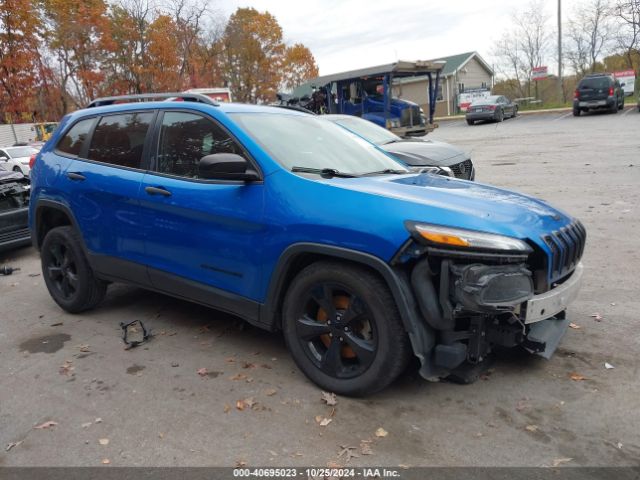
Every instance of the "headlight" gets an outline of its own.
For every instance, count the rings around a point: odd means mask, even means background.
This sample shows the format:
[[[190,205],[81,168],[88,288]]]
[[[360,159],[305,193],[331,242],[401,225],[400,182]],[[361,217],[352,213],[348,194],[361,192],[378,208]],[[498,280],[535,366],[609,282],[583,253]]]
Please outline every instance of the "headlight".
[[[522,253],[529,253],[533,250],[528,244],[521,240],[511,237],[495,234],[443,226],[412,222],[406,222],[406,226],[413,236],[424,243],[430,244],[434,246],[445,247],[453,247],[472,250],[491,251],[499,251],[503,252],[512,251],[516,251]]]

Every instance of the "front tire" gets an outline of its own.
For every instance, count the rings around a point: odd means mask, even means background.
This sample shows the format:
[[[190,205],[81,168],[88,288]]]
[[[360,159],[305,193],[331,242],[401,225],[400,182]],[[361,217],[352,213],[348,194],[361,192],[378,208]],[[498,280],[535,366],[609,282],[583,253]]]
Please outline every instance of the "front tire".
[[[475,125],[475,121],[473,120],[467,119],[466,121],[468,125],[472,126]]]
[[[496,121],[499,122],[499,123],[504,121],[504,111],[501,109],[500,109],[497,114]]]
[[[104,297],[107,287],[107,283],[96,278],[90,266],[84,253],[79,235],[73,227],[67,226],[53,228],[47,233],[42,244],[41,253],[41,261],[44,280],[51,296],[60,307],[71,313],[78,313],[96,307]]]
[[[295,362],[307,377],[322,388],[342,395],[357,396],[367,395],[383,389],[393,382],[407,366],[410,354],[409,342],[393,297],[384,281],[363,267],[347,265],[337,262],[317,262],[303,269],[292,282],[286,294],[283,309],[283,328],[285,340]]]

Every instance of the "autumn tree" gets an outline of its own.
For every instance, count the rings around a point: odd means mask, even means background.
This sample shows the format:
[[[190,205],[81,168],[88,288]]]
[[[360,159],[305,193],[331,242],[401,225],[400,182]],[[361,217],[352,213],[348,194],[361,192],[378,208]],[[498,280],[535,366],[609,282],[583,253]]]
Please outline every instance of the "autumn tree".
[[[281,69],[286,48],[283,41],[282,30],[276,19],[268,12],[261,13],[253,8],[239,8],[231,16],[227,24],[222,41],[225,76],[236,100],[241,102],[252,103],[267,102],[274,99],[281,79]]]
[[[640,0],[617,0],[613,10],[615,19],[619,21],[620,25],[616,35],[616,41],[619,48],[624,51],[627,63],[626,67],[633,69],[639,68],[640,66],[636,59],[640,53]]]
[[[287,47],[285,52],[282,73],[282,84],[286,90],[292,90],[301,84],[310,79],[317,77],[319,73],[318,68],[313,55],[309,49],[300,43],[297,43],[290,47]]]
[[[71,92],[70,98],[77,107],[83,106],[102,93],[105,75],[102,69],[108,54],[113,48],[110,33],[110,25],[107,15],[107,6],[104,0],[42,0],[46,20],[44,37],[53,58],[54,69],[58,71],[62,90]],[[65,112],[68,108],[66,97],[62,99]]]
[[[38,76],[38,38],[37,34],[40,28],[40,17],[31,0],[0,0],[0,111],[5,114],[0,116],[0,121],[19,121],[22,115],[32,111],[34,107],[33,100],[36,93],[39,81]]]
[[[611,9],[608,0],[590,0],[576,6],[569,20],[569,28],[566,36],[567,42],[565,52],[575,72],[579,74],[584,74],[588,71],[594,72],[601,55],[607,52],[614,32],[611,20]]]

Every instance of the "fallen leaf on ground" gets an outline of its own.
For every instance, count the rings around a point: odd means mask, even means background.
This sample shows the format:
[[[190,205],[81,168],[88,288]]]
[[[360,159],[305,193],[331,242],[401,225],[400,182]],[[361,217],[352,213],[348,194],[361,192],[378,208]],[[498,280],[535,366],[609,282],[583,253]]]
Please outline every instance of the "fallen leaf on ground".
[[[158,435],[158,436],[160,439],[164,439],[165,434],[164,432],[160,432]]]
[[[577,381],[581,381],[586,379],[586,377],[575,372],[571,372],[570,375],[571,380]]]
[[[238,400],[236,403],[236,408],[241,411],[248,407],[248,408],[252,408],[257,403],[254,399],[253,397],[247,397],[249,398]]]
[[[361,440],[360,445],[360,453],[363,455],[372,455],[373,453],[372,449],[371,448],[371,441],[369,440]]]
[[[538,431],[539,427],[536,425],[527,425],[525,428],[527,431],[534,432]]]
[[[243,362],[242,367],[244,369],[249,369],[256,368],[256,366],[254,363],[248,362]]]
[[[54,421],[48,421],[34,427],[34,429],[45,429],[58,425],[58,423]]]
[[[97,417],[94,421],[94,423],[101,423],[102,421],[102,419],[98,417],[98,419]]]
[[[573,329],[579,329],[582,327],[578,325],[572,322],[572,323],[569,324],[569,327]]]
[[[64,364],[59,368],[59,374],[68,376],[72,373],[75,368],[74,366],[73,368],[72,362],[68,360],[66,360]]]
[[[107,465],[111,463],[109,459],[103,459],[102,462],[102,464]]]
[[[277,392],[277,390],[273,388],[271,388],[264,391],[265,395],[270,396],[272,396],[276,394]]]
[[[236,461],[236,466],[237,468],[244,467],[247,465],[247,461],[240,459]]]
[[[204,376],[208,375],[208,371],[207,368],[203,368],[205,367],[198,369],[197,372],[199,375]]]
[[[359,456],[355,453],[356,449],[355,447],[341,445],[340,448],[341,449],[338,454],[338,457],[345,457],[345,463],[349,462],[351,458],[356,458]]]
[[[562,464],[565,463],[567,463],[573,460],[572,458],[558,458],[553,460],[553,467],[557,467]]]
[[[20,445],[23,441],[22,440],[17,442],[12,442],[8,444],[7,445],[5,449],[6,452],[8,452],[13,448]]]
[[[384,429],[381,427],[379,427],[375,432],[375,436],[378,437],[386,437],[388,434],[388,432]]]
[[[606,369],[614,369],[615,367],[609,363],[607,362],[605,362],[604,365]]]
[[[80,345],[79,349],[81,353],[82,352],[90,352],[90,346],[88,345]]]
[[[100,439],[99,440],[99,444],[105,446],[109,444],[109,439],[107,438],[102,438]]]
[[[228,363],[234,363],[236,361],[234,357],[229,357],[224,360]]]
[[[225,404],[224,409],[224,413],[228,413],[231,409],[232,408],[229,404]]]
[[[229,379],[234,381],[243,380],[248,378],[247,375],[240,373],[237,374],[231,377],[229,377]]]
[[[601,314],[599,313],[595,313],[591,315],[592,319],[593,317],[595,321],[601,321],[603,318]]]
[[[321,394],[321,400],[325,403],[330,406],[334,406],[337,405],[337,399],[335,393],[323,392]]]
[[[319,415],[315,417],[316,422],[321,426],[324,427],[331,423],[332,421],[332,419],[324,417],[323,417]]]

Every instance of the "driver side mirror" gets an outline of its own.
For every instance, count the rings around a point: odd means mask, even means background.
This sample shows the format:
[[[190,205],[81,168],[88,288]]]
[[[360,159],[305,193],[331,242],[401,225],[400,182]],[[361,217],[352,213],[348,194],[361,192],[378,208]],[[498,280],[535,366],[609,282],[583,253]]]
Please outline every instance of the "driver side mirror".
[[[8,161],[8,157],[7,157],[4,155],[0,155],[0,161],[4,161],[6,162]]]
[[[239,155],[231,153],[218,153],[205,156],[200,159],[198,166],[199,174],[199,178],[206,179],[252,181],[259,180],[260,178],[257,172],[251,168],[251,166],[245,158]]]

